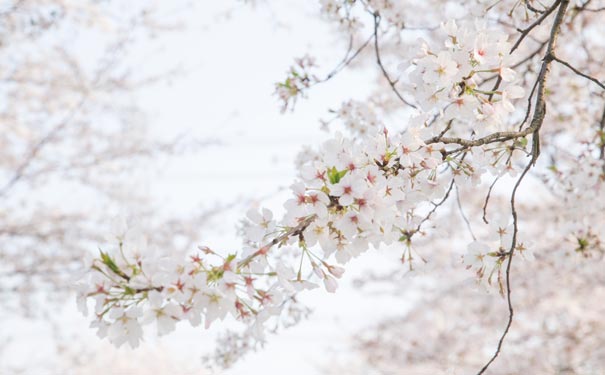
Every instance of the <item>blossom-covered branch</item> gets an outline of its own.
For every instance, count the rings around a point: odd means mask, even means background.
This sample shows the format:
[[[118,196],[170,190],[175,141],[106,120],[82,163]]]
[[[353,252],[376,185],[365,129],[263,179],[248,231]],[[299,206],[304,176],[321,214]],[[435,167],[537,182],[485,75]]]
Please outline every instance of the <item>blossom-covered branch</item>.
[[[244,323],[247,335],[262,342],[269,322],[285,318],[287,307],[296,294],[322,283],[327,291],[333,293],[348,261],[372,248],[400,247],[403,261],[412,264],[419,237],[431,237],[435,218],[455,188],[458,207],[469,230],[472,222],[464,215],[459,190],[478,191],[487,179],[494,179],[479,205],[485,228],[481,234],[472,233],[463,262],[480,284],[496,288],[506,299],[507,321],[494,352],[478,371],[482,375],[499,356],[513,320],[511,281],[512,257],[518,254],[531,259],[530,242],[524,238],[517,205],[521,184],[538,165],[544,147],[551,156],[550,172],[569,184],[568,192],[577,192],[585,188],[600,196],[605,178],[603,154],[603,121],[582,135],[579,144],[588,146],[575,152],[584,167],[575,169],[574,156],[558,156],[561,129],[546,128],[547,108],[562,117],[567,114],[556,107],[567,104],[550,74],[559,62],[583,79],[582,83],[601,83],[558,57],[557,41],[564,33],[570,0],[557,0],[541,9],[530,1],[513,3],[510,15],[523,13],[526,26],[494,25],[474,17],[444,22],[431,40],[418,42],[415,55],[400,65],[400,78],[393,80],[381,55],[391,47],[383,36],[388,32],[399,33],[406,25],[405,15],[390,1],[322,1],[322,11],[343,26],[350,41],[343,61],[322,81],[309,71],[315,62],[310,56],[299,60],[276,90],[285,108],[315,84],[330,79],[358,57],[372,39],[374,43],[374,60],[389,86],[388,99],[345,102],[334,114],[344,125],[347,133],[335,132],[320,146],[306,150],[296,159],[297,180],[291,185],[292,197],[284,202],[285,214],[277,219],[269,208],[249,211],[242,225],[242,249],[226,253],[203,246],[186,261],[164,249],[155,249],[123,229],[117,233],[113,242],[101,245],[100,257],[93,260],[80,292],[80,306],[86,311],[87,300],[95,300],[93,327],[117,345],[127,342],[136,347],[142,337],[142,325],[155,322],[161,335],[172,331],[179,320],[208,326],[229,316]],[[516,178],[506,193],[509,212],[500,212],[500,220],[487,220],[487,210],[496,182],[504,177]],[[571,230],[583,255],[602,247],[597,231],[590,226]],[[367,20],[372,35],[354,52],[352,32],[363,28],[362,21]],[[390,123],[380,111],[407,115],[401,127]],[[486,8],[486,13],[496,6],[499,16],[507,4],[499,4]],[[557,180],[554,190],[563,191],[565,184]],[[556,158],[564,159],[563,168],[557,168]],[[594,217],[596,211],[591,207],[585,217]],[[413,97],[413,104],[402,95]],[[549,24],[547,33],[540,31]],[[574,180],[575,173],[584,177]]]

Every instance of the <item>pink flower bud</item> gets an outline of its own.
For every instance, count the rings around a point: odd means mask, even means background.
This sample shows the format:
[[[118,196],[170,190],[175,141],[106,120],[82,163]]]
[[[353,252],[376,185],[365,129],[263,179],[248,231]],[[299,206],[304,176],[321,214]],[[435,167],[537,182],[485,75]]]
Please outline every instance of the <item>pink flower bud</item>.
[[[337,278],[341,278],[345,271],[344,267],[334,266],[327,265],[328,270],[330,274],[331,274]]]
[[[326,290],[330,293],[334,293],[336,290],[338,286],[336,279],[328,275],[325,275],[324,282],[324,283]]]

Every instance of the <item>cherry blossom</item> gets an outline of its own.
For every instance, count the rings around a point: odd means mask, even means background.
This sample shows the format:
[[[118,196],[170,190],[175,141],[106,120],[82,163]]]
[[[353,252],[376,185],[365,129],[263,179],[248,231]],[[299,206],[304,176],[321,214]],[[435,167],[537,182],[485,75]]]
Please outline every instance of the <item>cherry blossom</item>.
[[[177,321],[188,320],[195,326],[203,321],[206,328],[223,319],[242,321],[248,335],[262,341],[269,325],[286,319],[290,306],[295,305],[297,293],[320,286],[334,294],[348,262],[372,249],[397,248],[411,272],[419,260],[438,263],[439,251],[420,248],[421,239],[437,238],[452,225],[436,219],[448,200],[455,200],[471,239],[462,258],[455,256],[459,271],[505,298],[508,320],[491,357],[478,370],[481,375],[499,355],[513,321],[511,274],[513,257],[521,262],[539,259],[536,242],[526,239],[518,194],[521,185],[532,176],[557,199],[548,204],[556,208],[556,221],[578,259],[603,257],[603,191],[605,184],[604,118],[595,123],[604,104],[588,105],[590,123],[576,133],[561,135],[569,125],[565,94],[555,88],[555,62],[572,71],[560,81],[583,79],[592,85],[589,97],[603,98],[600,80],[580,72],[558,57],[566,49],[556,44],[571,27],[570,3],[562,0],[536,11],[533,2],[517,2],[509,10],[503,1],[480,9],[512,18],[513,26],[487,17],[477,18],[476,1],[432,11],[444,20],[447,9],[464,14],[460,19],[447,19],[437,28],[420,28],[428,39],[413,44],[415,53],[400,65],[402,76],[395,79],[383,57],[385,45],[393,48],[403,41],[409,19],[404,9],[389,0],[354,2],[344,1],[321,1],[321,12],[352,37],[345,59],[325,80],[310,72],[317,67],[311,57],[300,58],[275,90],[285,110],[313,87],[332,78],[373,42],[373,55],[390,98],[345,102],[333,113],[336,117],[323,123],[328,135],[322,144],[303,149],[296,161],[297,178],[290,187],[289,197],[283,202],[284,213],[280,218],[267,208],[250,210],[242,222],[243,248],[227,253],[204,247],[184,258],[145,249],[153,245],[122,234],[102,246],[100,256],[93,261],[79,294],[78,304],[84,312],[86,297],[96,303],[93,325],[118,345],[127,341],[135,347],[141,336],[140,324],[156,322],[160,335],[171,331]],[[500,179],[506,180],[506,202],[491,214],[494,189]],[[362,19],[373,25],[371,37],[354,52],[353,44],[364,30]],[[552,13],[545,32],[536,31],[533,42],[527,36]],[[464,214],[464,202],[472,202],[475,209],[470,219]],[[523,25],[523,11],[534,14],[532,23]],[[534,53],[527,49],[531,42],[540,46]],[[379,42],[390,33],[396,41]],[[340,123],[345,133],[331,128]],[[393,125],[386,113],[398,118]],[[430,1],[418,8],[439,3]]]

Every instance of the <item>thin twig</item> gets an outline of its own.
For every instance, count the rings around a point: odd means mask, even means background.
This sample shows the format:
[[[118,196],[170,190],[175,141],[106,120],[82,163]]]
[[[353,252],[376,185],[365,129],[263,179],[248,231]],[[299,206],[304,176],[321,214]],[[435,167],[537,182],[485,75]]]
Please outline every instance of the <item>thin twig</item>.
[[[521,130],[523,126],[529,118],[531,112],[533,95],[534,95],[536,89],[538,84],[538,80],[536,80],[528,97],[527,104],[527,108],[525,116],[523,120],[520,124],[518,129]]]
[[[430,218],[443,203],[445,203],[449,197],[450,194],[455,182],[456,181],[452,178],[451,182],[445,194],[442,198],[438,203],[433,203],[433,208],[429,212],[420,222],[414,230],[410,233],[409,232],[409,237],[419,232],[423,224],[430,219]]]
[[[517,190],[522,180],[533,165],[532,161],[530,160],[517,181],[514,187],[511,197],[511,204],[513,220],[513,234],[505,272],[505,277],[507,292],[507,296],[508,318],[506,326],[498,342],[496,350],[490,359],[476,375],[482,375],[498,356],[502,348],[504,340],[508,333],[513,321],[514,313],[511,294],[510,279],[510,274],[511,266],[517,239],[518,229],[518,217],[516,209],[515,200]]]
[[[461,216],[466,224],[468,230],[473,240],[476,241],[476,236],[475,236],[473,231],[469,220],[465,214],[463,210],[460,198],[458,186],[456,183],[456,199],[458,208]]]
[[[399,92],[396,87],[396,82],[392,80],[385,68],[382,62],[380,55],[379,43],[378,36],[378,31],[380,20],[380,16],[378,12],[373,13],[374,21],[374,41],[376,60],[381,70],[382,74],[385,78],[393,91],[402,103],[413,108],[417,109],[417,106],[407,101]]]
[[[350,64],[365,48],[371,41],[374,37],[373,33],[351,56],[350,54],[352,50],[352,38],[349,45],[349,46],[345,55],[341,62],[324,78],[315,83],[322,83],[328,81]]]
[[[575,8],[583,11],[594,12],[598,12],[605,11],[605,7],[601,7],[601,8],[592,9],[588,8]]]
[[[528,0],[524,0],[524,5],[525,3],[526,8],[535,13],[543,14],[545,12],[544,10],[540,10],[534,7],[530,4]]]
[[[511,54],[516,50],[524,39],[534,28],[542,23],[560,4],[562,0],[556,0],[551,7],[550,7],[535,21],[525,29],[517,29],[521,34],[517,41],[513,46],[510,51]]]
[[[552,56],[553,60],[554,60],[565,66],[571,70],[578,75],[583,77],[593,82],[605,90],[605,85],[595,78],[581,72],[570,64],[554,55]]]
[[[258,256],[266,254],[273,246],[281,244],[290,237],[294,237],[301,234],[317,217],[317,215],[310,215],[303,220],[298,223],[295,227],[290,228],[286,231],[278,236],[274,238],[268,243],[255,252],[244,259],[237,264],[237,268],[238,270],[244,267],[248,266],[251,261]]]
[[[494,187],[498,180],[499,180],[500,176],[499,176],[494,179],[494,180],[490,186],[483,206],[483,214],[482,218],[485,224],[489,224],[489,223],[486,217],[487,215],[487,208],[491,193]]]
[[[604,175],[605,173],[605,109],[604,107],[603,111],[599,125],[600,132],[598,133],[600,140],[599,155],[599,159],[603,161],[604,162],[602,168]]]

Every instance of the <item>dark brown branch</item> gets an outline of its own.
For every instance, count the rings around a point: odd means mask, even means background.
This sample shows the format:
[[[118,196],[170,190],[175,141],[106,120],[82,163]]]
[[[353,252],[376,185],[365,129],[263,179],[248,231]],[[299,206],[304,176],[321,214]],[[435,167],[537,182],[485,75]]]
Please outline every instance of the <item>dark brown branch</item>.
[[[514,52],[519,46],[521,43],[535,27],[541,24],[560,4],[562,0],[556,0],[551,7],[550,7],[535,21],[525,29],[517,29],[521,34],[511,49],[510,53]]]
[[[519,125],[519,130],[520,132],[522,128],[526,122],[529,118],[531,112],[533,95],[534,95],[536,89],[538,84],[538,80],[536,80],[533,86],[527,101],[527,107],[525,116],[523,120]]]
[[[496,350],[494,354],[478,373],[477,375],[482,375],[498,356],[502,348],[503,342],[509,331],[513,321],[514,313],[512,302],[510,282],[510,273],[512,261],[517,240],[518,230],[518,217],[516,209],[515,201],[517,189],[524,178],[533,165],[533,161],[529,161],[515,185],[511,197],[511,205],[513,220],[513,234],[505,272],[505,277],[507,293],[508,320],[504,331],[499,339]]]
[[[453,123],[453,119],[450,119],[447,123],[446,127],[442,130],[436,138],[437,139],[441,139],[451,128]]]
[[[500,176],[499,176],[494,179],[494,180],[490,186],[483,206],[483,214],[482,218],[485,224],[489,224],[489,223],[486,217],[487,215],[487,208],[491,194],[492,191],[494,187],[498,180],[499,180]]]
[[[594,9],[586,8],[581,8],[577,7],[574,9],[582,10],[580,11],[594,12],[598,12],[605,11],[605,7],[598,8]]]
[[[396,82],[392,80],[383,64],[380,55],[378,35],[378,31],[380,20],[380,16],[378,12],[373,13],[374,21],[374,41],[376,60],[381,70],[382,74],[389,84],[392,90],[401,102],[410,107],[417,109],[417,106],[407,101],[399,92],[396,87]]]
[[[551,57],[556,61],[565,66],[571,70],[578,75],[589,80],[593,82],[605,90],[605,85],[595,78],[581,72],[570,64],[554,55]]]
[[[530,4],[528,0],[524,0],[524,5],[525,3],[526,8],[535,13],[543,14],[545,12],[544,10],[540,10],[534,7]]]
[[[467,148],[480,146],[496,142],[502,142],[526,136],[533,133],[535,129],[531,127],[521,131],[514,131],[496,132],[481,138],[475,139],[465,139],[457,137],[446,137],[442,138],[434,137],[425,141],[425,143],[430,144],[435,143],[454,144],[462,146],[462,150]]]
[[[435,213],[438,208],[446,202],[448,198],[455,183],[455,181],[452,177],[452,180],[445,194],[442,198],[438,203],[436,203],[430,202],[433,204],[433,208],[429,212],[421,221],[414,230],[413,230],[409,233],[407,233],[409,239],[414,235],[420,231],[421,227],[425,222],[429,220],[431,216]]]
[[[498,74],[496,82],[490,91],[493,91],[489,94],[488,99],[491,103],[494,94],[495,92],[499,87],[502,81],[502,77],[499,75]]]
[[[599,125],[599,130],[600,128],[599,135],[598,133],[600,139],[599,154],[599,159],[603,161],[604,163],[602,168],[603,170],[604,175],[605,173],[605,109],[604,107],[603,111]]]

